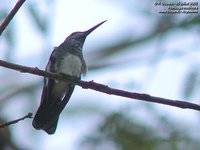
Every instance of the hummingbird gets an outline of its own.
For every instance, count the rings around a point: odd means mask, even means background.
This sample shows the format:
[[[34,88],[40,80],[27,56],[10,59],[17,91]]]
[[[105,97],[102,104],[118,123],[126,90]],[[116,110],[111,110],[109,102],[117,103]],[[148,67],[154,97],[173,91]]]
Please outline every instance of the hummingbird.
[[[61,113],[68,102],[74,90],[75,86],[74,84],[44,77],[44,83],[41,97],[41,101],[38,109],[34,117],[32,124],[35,129],[40,129],[44,130],[48,134],[54,134],[56,130],[59,118]],[[87,66],[86,68],[86,63],[83,56],[82,50],[86,37],[93,31],[105,22],[107,21],[105,20],[94,26],[87,31],[79,32],[74,32],[67,37],[58,47],[55,47],[51,54],[45,70],[48,72],[61,74],[64,75],[68,75],[78,78],[76,79],[81,79],[81,74],[86,74]]]

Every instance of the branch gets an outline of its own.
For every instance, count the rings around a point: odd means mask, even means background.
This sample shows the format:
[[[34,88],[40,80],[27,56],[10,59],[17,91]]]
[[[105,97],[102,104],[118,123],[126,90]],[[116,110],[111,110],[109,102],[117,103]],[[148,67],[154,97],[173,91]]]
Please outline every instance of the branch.
[[[14,16],[23,4],[26,0],[19,0],[11,11],[6,18],[5,18],[0,27],[0,37],[2,33],[8,25]]]
[[[0,128],[3,128],[10,125],[14,124],[27,118],[32,118],[32,113],[28,113],[27,115],[18,119],[5,123],[0,125]]]
[[[175,100],[158,97],[151,96],[147,94],[141,93],[130,92],[114,88],[109,87],[109,86],[93,82],[94,81],[87,81],[79,80],[73,77],[69,76],[65,76],[58,74],[48,72],[41,70],[37,68],[29,67],[15,64],[0,60],[0,66],[2,66],[11,69],[26,73],[30,73],[32,74],[50,78],[72,83],[80,86],[85,89],[89,89],[112,95],[114,95],[129,98],[137,100],[141,100],[143,101],[157,103],[166,105],[173,106],[185,109],[191,109],[200,111],[200,105],[192,103],[179,100]]]

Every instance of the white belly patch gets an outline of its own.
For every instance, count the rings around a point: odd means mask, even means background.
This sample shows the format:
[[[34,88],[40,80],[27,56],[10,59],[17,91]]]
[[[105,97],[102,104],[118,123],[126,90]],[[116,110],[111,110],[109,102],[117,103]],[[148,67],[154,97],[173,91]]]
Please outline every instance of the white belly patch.
[[[76,56],[71,54],[68,54],[63,60],[62,58],[61,66],[60,64],[59,72],[65,74],[78,77],[81,75],[81,66],[82,68],[81,59],[80,61],[79,57]]]

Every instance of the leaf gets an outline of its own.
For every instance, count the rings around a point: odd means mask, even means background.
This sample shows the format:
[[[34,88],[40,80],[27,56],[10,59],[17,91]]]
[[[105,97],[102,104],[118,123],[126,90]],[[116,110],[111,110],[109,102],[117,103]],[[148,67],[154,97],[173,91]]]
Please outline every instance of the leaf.
[[[187,98],[191,98],[194,93],[194,92],[198,86],[199,84],[198,85],[199,75],[199,68],[196,67],[194,68],[190,71],[189,70],[189,74],[186,76],[185,80],[184,84],[185,82],[185,85],[183,89],[183,97],[187,99]]]
[[[47,19],[44,19],[47,17],[45,17],[40,14],[41,12],[37,10],[36,11],[36,7],[32,5],[29,5],[28,10],[30,13],[33,19],[35,24],[36,24],[38,28],[42,33],[46,33],[47,31]]]

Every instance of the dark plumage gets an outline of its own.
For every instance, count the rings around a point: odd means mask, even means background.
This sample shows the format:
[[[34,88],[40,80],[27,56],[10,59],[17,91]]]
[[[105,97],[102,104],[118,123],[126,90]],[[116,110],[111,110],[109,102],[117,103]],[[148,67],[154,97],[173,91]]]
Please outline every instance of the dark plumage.
[[[32,124],[34,128],[43,130],[49,134],[54,134],[56,130],[60,114],[68,102],[74,90],[75,85],[65,82],[47,78],[44,78],[44,84],[41,98],[41,102],[39,107],[33,120]],[[106,21],[103,21],[90,29],[86,31],[82,32],[75,32],[68,36],[63,43],[54,49],[51,55],[48,63],[46,67],[46,71],[50,72],[63,74],[66,75],[70,75],[76,77],[80,79],[82,74],[86,74],[86,64],[83,57],[82,50],[83,45],[87,36],[98,27]]]

